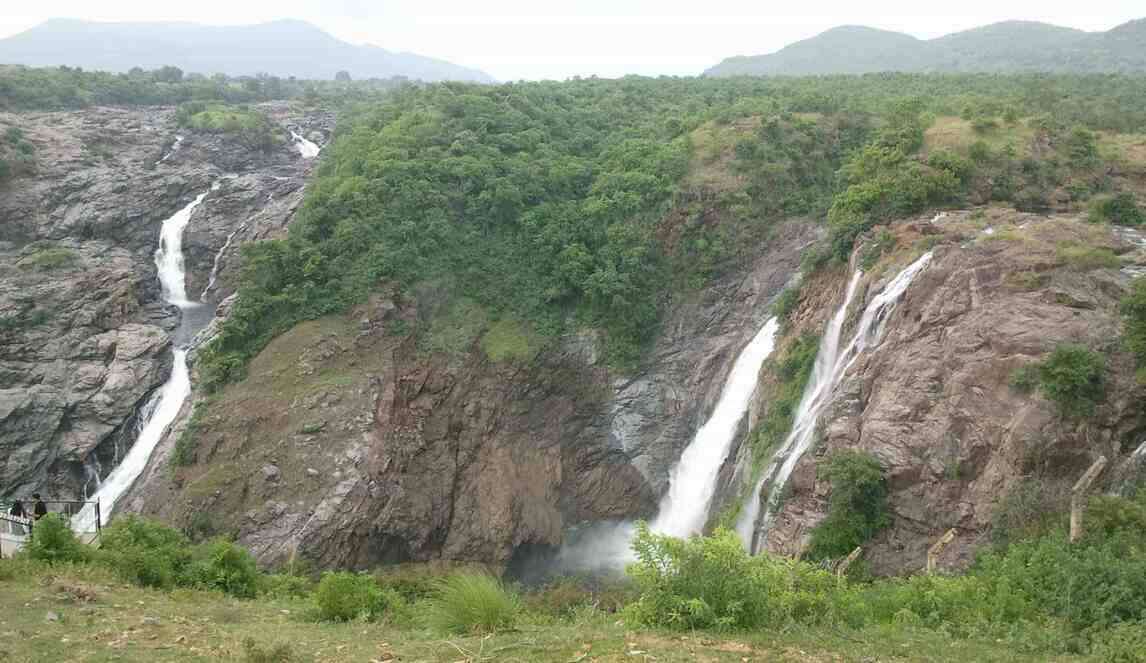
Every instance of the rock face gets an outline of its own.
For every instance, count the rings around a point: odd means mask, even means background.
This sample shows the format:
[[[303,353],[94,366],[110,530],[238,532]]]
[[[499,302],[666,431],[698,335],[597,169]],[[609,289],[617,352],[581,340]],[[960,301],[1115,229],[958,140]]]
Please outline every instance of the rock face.
[[[1146,255],[1113,231],[1067,217],[1046,218],[995,210],[985,214],[954,213],[934,224],[920,222],[895,229],[901,245],[936,244],[933,263],[913,282],[887,324],[881,344],[859,357],[844,378],[819,423],[821,442],[800,461],[790,481],[790,491],[766,540],[769,550],[793,554],[805,545],[811,528],[825,516],[831,486],[816,473],[819,462],[836,449],[862,449],[876,455],[887,472],[893,524],[865,548],[865,556],[876,573],[906,573],[923,567],[928,546],[952,526],[960,532],[941,560],[942,566],[965,566],[988,534],[994,509],[1007,494],[1028,477],[1068,487],[1101,454],[1114,461],[1128,457],[1146,438],[1146,390],[1133,379],[1133,361],[1119,346],[1120,324],[1117,309],[1133,271],[1097,267],[1072,259],[1064,247],[1110,248],[1130,262],[1146,265]],[[1070,342],[1102,351],[1108,356],[1105,402],[1085,422],[1066,418],[1045,397],[1018,392],[1008,384],[1013,370],[1046,356],[1057,344]],[[868,299],[907,262],[903,258],[882,261],[865,281]],[[818,330],[834,303],[826,307],[809,293],[798,326]],[[853,307],[852,324],[866,297],[861,295]]]
[[[672,465],[712,407],[735,356],[768,317],[768,304],[797,269],[799,250],[816,237],[813,225],[795,222],[781,228],[767,250],[742,271],[674,305],[646,365],[633,375],[616,375],[602,364],[593,334],[575,333],[556,341],[531,360],[491,361],[478,342],[455,354],[425,351],[416,330],[433,297],[390,293],[344,316],[305,323],[276,339],[251,365],[247,379],[222,391],[203,411],[192,434],[196,461],[172,474],[165,465],[179,431],[162,444],[138,489],[127,498],[127,508],[154,514],[203,534],[228,532],[270,564],[296,553],[322,566],[369,567],[388,562],[437,559],[479,561],[501,566],[518,556],[560,545],[566,528],[582,522],[652,516]]]
[[[79,498],[111,469],[134,440],[136,413],[169,372],[171,335],[177,325],[179,312],[162,304],[153,257],[162,221],[209,188],[216,187],[192,216],[185,239],[188,296],[200,298],[217,263],[216,285],[203,296],[210,305],[231,293],[237,248],[244,242],[280,233],[297,205],[312,162],[302,160],[289,141],[288,126],[329,133],[331,118],[319,113],[308,116],[271,103],[262,109],[283,126],[283,143],[269,152],[251,151],[224,136],[185,133],[174,125],[174,109],[95,108],[76,112],[0,114],[0,127],[18,127],[36,148],[36,172],[8,182],[0,190],[0,499],[37,490],[58,499]]]

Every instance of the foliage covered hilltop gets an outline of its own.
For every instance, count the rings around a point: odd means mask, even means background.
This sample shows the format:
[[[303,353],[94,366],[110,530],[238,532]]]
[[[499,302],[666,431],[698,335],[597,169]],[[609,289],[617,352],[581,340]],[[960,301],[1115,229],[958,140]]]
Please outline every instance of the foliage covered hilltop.
[[[485,86],[446,84],[404,89],[345,116],[287,239],[249,247],[239,304],[200,364],[208,389],[241,377],[246,362],[274,336],[298,321],[346,309],[385,279],[408,287],[429,282],[450,293],[452,314],[513,324],[544,340],[573,325],[603,329],[611,362],[622,364],[639,360],[642,346],[657,333],[658,316],[674,293],[703,283],[746,258],[780,218],[802,215],[829,219],[834,256],[846,256],[856,236],[875,223],[940,205],[1001,200],[1029,210],[1088,205],[1125,192],[1117,175],[1124,157],[1119,137],[1146,126],[1146,78],[1139,76],[886,75],[797,79],[598,79]],[[947,145],[924,146],[924,132],[937,124],[968,135]]]

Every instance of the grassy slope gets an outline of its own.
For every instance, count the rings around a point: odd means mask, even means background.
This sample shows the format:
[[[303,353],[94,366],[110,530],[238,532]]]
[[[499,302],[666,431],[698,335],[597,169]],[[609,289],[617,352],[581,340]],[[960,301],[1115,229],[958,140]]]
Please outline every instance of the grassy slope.
[[[16,663],[46,661],[171,661],[260,660],[247,655],[244,642],[250,638],[264,652],[285,643],[291,658],[278,660],[327,662],[354,661],[661,661],[855,661],[892,658],[903,661],[1003,661],[1048,660],[1044,657],[1026,657],[1000,644],[950,638],[942,633],[909,627],[858,631],[797,629],[784,633],[748,633],[726,638],[708,633],[678,633],[628,630],[618,616],[596,611],[574,619],[528,618],[514,631],[487,637],[447,637],[418,627],[362,623],[330,624],[308,620],[309,604],[303,601],[237,600],[213,593],[185,590],[167,592],[124,586],[94,570],[63,569],[49,575],[35,572],[0,581],[0,660]],[[59,619],[48,621],[51,612]]]

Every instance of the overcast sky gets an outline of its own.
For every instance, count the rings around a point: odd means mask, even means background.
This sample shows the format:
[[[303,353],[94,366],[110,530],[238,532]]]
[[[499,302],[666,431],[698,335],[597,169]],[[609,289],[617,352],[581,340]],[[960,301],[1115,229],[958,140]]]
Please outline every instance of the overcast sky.
[[[1143,0],[1094,0],[1070,3],[1052,0],[964,0],[954,3],[922,2],[918,0],[815,0],[775,2],[760,0],[572,0],[561,3],[538,0],[196,0],[177,2],[158,0],[40,0],[21,2],[6,0],[0,12],[0,37],[14,34],[53,16],[113,21],[182,20],[213,24],[242,24],[282,18],[305,19],[348,41],[437,57],[483,70],[501,80],[549,78],[563,79],[573,75],[696,74],[727,56],[766,53],[839,24],[860,24],[906,32],[924,39],[1007,19],[1037,20],[1089,30],[1106,30],[1125,21],[1146,16]]]

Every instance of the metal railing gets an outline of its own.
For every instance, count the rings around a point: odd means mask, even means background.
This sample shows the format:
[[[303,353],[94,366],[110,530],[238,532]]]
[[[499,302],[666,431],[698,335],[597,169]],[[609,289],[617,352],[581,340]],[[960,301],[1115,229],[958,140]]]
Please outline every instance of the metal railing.
[[[79,540],[90,545],[98,545],[101,532],[100,502],[52,500],[43,502],[48,512],[62,515],[69,524]],[[0,503],[0,558],[9,558],[19,552],[34,535],[36,518],[34,517],[35,501],[22,501],[26,517],[10,515],[11,503]]]

